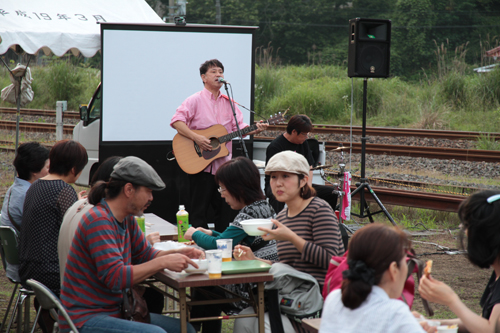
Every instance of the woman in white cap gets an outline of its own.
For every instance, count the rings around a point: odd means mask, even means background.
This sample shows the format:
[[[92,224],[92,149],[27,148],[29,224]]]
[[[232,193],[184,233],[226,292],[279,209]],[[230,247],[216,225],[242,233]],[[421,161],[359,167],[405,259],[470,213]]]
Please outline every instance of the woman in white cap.
[[[272,220],[276,227],[275,229],[258,228],[268,233],[262,236],[265,240],[273,239],[277,240],[279,262],[287,264],[298,270],[312,275],[318,281],[321,291],[330,261],[332,256],[341,256],[344,252],[338,221],[333,211],[327,202],[315,196],[314,190],[308,184],[310,166],[304,156],[291,151],[283,151],[273,156],[268,163],[265,170],[266,175],[270,175],[270,183],[273,194],[278,201],[286,203],[287,207],[277,215],[276,220]],[[248,247],[239,245],[234,248],[236,260],[252,260],[257,259]],[[235,332],[248,330],[242,326],[249,326],[242,321],[236,320],[235,325]]]

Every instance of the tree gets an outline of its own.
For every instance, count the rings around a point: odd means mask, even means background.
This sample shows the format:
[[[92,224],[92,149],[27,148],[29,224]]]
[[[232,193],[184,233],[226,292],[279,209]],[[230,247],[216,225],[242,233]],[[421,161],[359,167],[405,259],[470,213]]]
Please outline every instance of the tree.
[[[428,67],[434,58],[434,53],[435,45],[433,41],[432,27],[436,21],[436,14],[432,9],[431,0],[399,0],[396,5],[392,30],[391,61],[391,72],[397,75],[404,76],[410,75],[421,70],[422,67]]]

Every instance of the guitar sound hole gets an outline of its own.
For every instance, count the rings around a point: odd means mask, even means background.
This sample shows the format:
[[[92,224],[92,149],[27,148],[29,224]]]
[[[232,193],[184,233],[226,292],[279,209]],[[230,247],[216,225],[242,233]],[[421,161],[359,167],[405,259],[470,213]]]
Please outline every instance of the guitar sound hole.
[[[215,149],[219,147],[220,146],[220,142],[219,142],[218,138],[210,138],[211,141],[210,144],[213,150],[214,149]]]

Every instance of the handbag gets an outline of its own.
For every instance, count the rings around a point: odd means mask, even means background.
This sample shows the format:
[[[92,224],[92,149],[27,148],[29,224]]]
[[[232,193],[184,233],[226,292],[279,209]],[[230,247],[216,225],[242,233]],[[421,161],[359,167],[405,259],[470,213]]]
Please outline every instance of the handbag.
[[[142,295],[144,294],[144,287],[134,286],[131,288],[123,291],[123,302],[121,308],[121,318],[127,320],[139,322],[150,323],[150,314],[145,300]]]

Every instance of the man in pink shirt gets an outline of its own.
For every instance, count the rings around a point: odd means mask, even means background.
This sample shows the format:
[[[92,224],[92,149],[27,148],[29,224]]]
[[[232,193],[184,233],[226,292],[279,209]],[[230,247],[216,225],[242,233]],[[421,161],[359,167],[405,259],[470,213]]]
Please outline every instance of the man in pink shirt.
[[[204,85],[204,89],[188,97],[177,109],[171,121],[170,125],[182,135],[196,142],[201,149],[211,151],[210,140],[204,136],[198,134],[192,131],[206,129],[217,124],[223,125],[229,133],[237,131],[236,124],[228,97],[222,94],[220,90],[223,84],[218,78],[224,78],[224,68],[221,62],[215,58],[202,64],[200,68],[200,75]],[[228,156],[214,160],[204,171],[194,175],[189,175],[190,191],[190,204],[185,206],[190,215],[190,224],[194,227],[201,227],[208,228],[207,214],[211,205],[218,217],[222,209],[226,210],[230,209],[218,192],[219,186],[215,183],[214,176],[220,166],[232,158],[232,143],[228,142],[226,146],[229,152]],[[239,127],[242,129],[248,126],[243,120],[243,116],[236,104],[234,106]],[[216,230],[224,231],[230,221],[216,221]],[[268,125],[259,123],[256,130],[248,134],[261,133]]]

